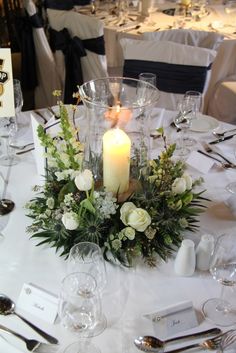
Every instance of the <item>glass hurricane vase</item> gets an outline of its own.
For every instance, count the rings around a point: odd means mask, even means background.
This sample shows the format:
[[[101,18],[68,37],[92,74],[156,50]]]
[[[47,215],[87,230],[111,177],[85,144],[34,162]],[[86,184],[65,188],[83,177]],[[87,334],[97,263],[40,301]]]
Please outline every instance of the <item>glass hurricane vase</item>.
[[[85,83],[79,88],[79,93],[86,109],[86,115],[88,120],[85,147],[85,163],[87,168],[91,169],[96,180],[103,180],[108,191],[121,193],[127,191],[127,182],[130,170],[130,157],[134,157],[135,154],[139,156],[141,165],[144,162],[140,159],[148,159],[148,148],[150,135],[148,118],[150,110],[157,101],[159,97],[159,90],[151,84],[143,81],[129,78],[115,77],[110,77],[93,80]],[[146,152],[140,151],[141,140],[146,140]],[[138,119],[141,114],[147,119]]]

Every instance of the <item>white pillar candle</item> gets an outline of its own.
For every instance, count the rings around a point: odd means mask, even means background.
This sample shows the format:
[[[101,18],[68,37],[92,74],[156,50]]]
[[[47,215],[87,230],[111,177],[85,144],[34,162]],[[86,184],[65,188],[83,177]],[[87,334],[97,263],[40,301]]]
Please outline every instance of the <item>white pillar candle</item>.
[[[107,191],[112,192],[116,194],[118,192],[119,194],[127,191],[129,187],[130,160],[131,141],[127,134],[123,130],[116,128],[107,131],[103,137],[103,184]]]

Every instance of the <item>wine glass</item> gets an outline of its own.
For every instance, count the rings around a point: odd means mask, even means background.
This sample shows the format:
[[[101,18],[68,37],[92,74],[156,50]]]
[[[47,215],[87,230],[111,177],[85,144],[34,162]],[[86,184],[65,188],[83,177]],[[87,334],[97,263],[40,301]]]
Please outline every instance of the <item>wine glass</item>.
[[[201,110],[202,106],[202,93],[198,91],[190,90],[185,92],[183,99],[186,100],[186,105],[188,105],[188,108],[189,112],[191,110],[190,118],[191,118],[190,122],[192,125],[192,123],[195,118],[196,120],[198,115]],[[187,139],[186,137],[185,143],[189,148],[197,143],[195,139],[188,137]]]
[[[80,337],[93,337],[103,332],[106,326],[106,320],[102,314],[100,297],[97,288],[97,284],[95,279],[91,274],[82,272],[75,272],[66,276],[62,281],[61,290],[59,296],[59,305],[58,312],[62,325],[67,329],[75,333]]]
[[[236,283],[236,236],[233,234],[225,234],[220,236],[216,242],[211,258],[210,267],[210,272],[214,279],[222,285],[221,294],[220,298],[213,298],[206,301],[203,305],[202,310],[205,318],[213,322],[217,325],[222,326],[230,326],[236,323],[236,311],[232,307],[230,303],[224,298],[224,294],[225,288],[232,288]]]
[[[71,248],[67,262],[67,274],[79,271],[81,272],[90,273],[95,279],[96,277],[97,287],[98,291],[101,293],[105,287],[107,282],[107,276],[105,262],[102,252],[101,248],[97,244],[90,242],[81,242],[76,244]]]
[[[174,123],[179,130],[180,128],[181,137],[176,140],[177,146],[178,154],[180,157],[184,157],[188,155],[190,151],[187,147],[186,143],[187,135],[187,131],[189,130],[191,121],[191,111],[189,108],[188,101],[184,99],[182,101],[178,102],[178,113],[174,119]]]
[[[101,353],[100,349],[92,344],[90,341],[86,340],[82,340],[74,342],[65,348],[65,350],[63,350],[63,353],[76,353],[80,352],[85,353]]]

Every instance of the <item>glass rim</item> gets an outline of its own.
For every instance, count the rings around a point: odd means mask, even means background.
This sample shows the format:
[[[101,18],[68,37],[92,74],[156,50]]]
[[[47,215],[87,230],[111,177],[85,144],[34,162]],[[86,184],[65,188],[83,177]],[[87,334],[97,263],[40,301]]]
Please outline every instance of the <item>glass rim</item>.
[[[90,97],[87,96],[85,91],[84,88],[89,85],[93,82],[95,83],[101,81],[110,82],[129,81],[135,83],[141,82],[144,86],[151,88],[156,92],[156,99],[153,99],[152,102],[143,103],[142,105],[138,104],[128,104],[123,106],[119,106],[119,109],[122,110],[133,109],[131,110],[141,109],[150,106],[154,105],[159,99],[160,97],[160,93],[159,89],[150,83],[143,80],[133,78],[129,77],[115,76],[110,76],[108,77],[104,77],[91,80],[88,81],[79,86],[78,89],[79,94],[82,100],[82,102],[85,102],[95,107],[98,107],[110,110],[117,110],[118,105],[110,106],[107,104],[100,102],[93,101]]]

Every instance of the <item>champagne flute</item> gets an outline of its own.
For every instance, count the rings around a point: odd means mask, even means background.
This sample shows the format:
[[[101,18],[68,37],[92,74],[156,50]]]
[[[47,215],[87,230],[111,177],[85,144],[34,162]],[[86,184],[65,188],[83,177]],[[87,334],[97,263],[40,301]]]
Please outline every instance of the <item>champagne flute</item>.
[[[184,99],[182,101],[178,102],[178,113],[174,120],[174,123],[178,129],[180,129],[181,134],[180,138],[176,140],[178,153],[180,157],[184,157],[188,155],[191,151],[185,146],[187,146],[185,142],[187,138],[186,134],[190,127],[191,115],[191,110],[189,107],[188,103],[189,102]]]
[[[139,163],[141,167],[142,166],[145,165],[147,161],[150,157],[151,144],[150,139],[150,111],[147,107],[141,111],[141,112],[136,119],[140,124],[141,125],[139,129],[140,131],[139,151],[140,159]],[[147,94],[151,96],[152,94],[153,86],[156,87],[156,80],[157,82],[156,74],[148,72],[144,72],[139,74],[140,85],[138,86],[138,90],[137,94],[140,95],[140,99],[142,102],[142,96],[143,94],[147,95]],[[146,86],[142,85],[142,82],[146,82],[150,84],[151,85]]]
[[[20,159],[16,156],[14,152],[10,147],[10,139],[14,137],[17,131],[17,127],[16,118],[14,117],[2,117],[4,118],[0,118],[0,135],[1,141],[2,153],[0,157],[0,165],[5,166],[10,166],[14,165],[18,163]]]
[[[16,122],[18,125],[18,116],[22,109],[23,105],[23,96],[21,87],[21,83],[18,79],[14,79],[13,81],[14,95],[14,102],[15,108]]]
[[[217,325],[222,326],[230,326],[236,323],[236,313],[235,308],[232,307],[231,303],[224,298],[224,292],[226,288],[231,288],[236,285],[236,236],[233,234],[226,234],[219,237],[215,245],[210,264],[210,272],[214,279],[222,285],[221,294],[220,298],[213,298],[206,301],[203,305],[202,310],[205,318],[213,322]]]
[[[188,104],[188,109],[191,110],[190,119],[191,119],[190,122],[192,125],[193,120],[197,119],[197,117],[202,107],[202,93],[198,91],[190,90],[185,92],[183,99],[186,100],[186,104]],[[189,137],[185,139],[185,144],[189,147],[195,146],[194,145],[198,142],[194,139]]]

